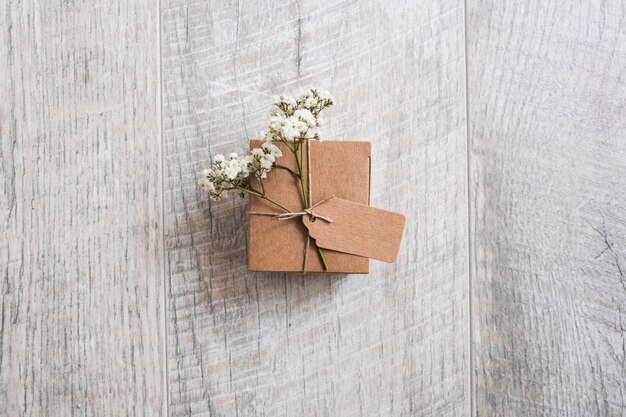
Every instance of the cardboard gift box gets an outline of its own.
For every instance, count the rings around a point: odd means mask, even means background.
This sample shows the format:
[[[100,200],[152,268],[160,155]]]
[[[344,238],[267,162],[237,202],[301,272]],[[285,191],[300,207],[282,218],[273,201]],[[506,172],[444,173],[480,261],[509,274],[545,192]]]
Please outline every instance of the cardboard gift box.
[[[369,142],[349,141],[317,141],[313,140],[309,143],[310,157],[306,155],[307,147],[303,146],[303,170],[305,177],[304,183],[308,184],[307,172],[310,176],[310,201],[314,204],[332,196],[357,203],[369,205],[370,193],[370,166],[371,146]],[[295,272],[325,272],[314,241],[310,240],[307,252],[305,257],[309,233],[301,217],[280,221],[272,216],[250,214],[248,218],[248,269],[252,271]],[[299,180],[287,170],[274,168],[264,182],[266,195],[279,202],[292,211],[303,211],[304,205]],[[329,273],[344,273],[365,274],[369,273],[369,258],[323,249]],[[250,196],[248,206],[250,213],[283,213],[280,208],[260,198]],[[277,162],[297,172],[297,165],[293,153],[282,143],[274,143],[281,148],[283,155]],[[254,140],[249,142],[251,149],[261,146],[262,141]],[[255,189],[260,189],[260,184],[253,178],[250,183]],[[308,159],[311,167],[306,167]]]

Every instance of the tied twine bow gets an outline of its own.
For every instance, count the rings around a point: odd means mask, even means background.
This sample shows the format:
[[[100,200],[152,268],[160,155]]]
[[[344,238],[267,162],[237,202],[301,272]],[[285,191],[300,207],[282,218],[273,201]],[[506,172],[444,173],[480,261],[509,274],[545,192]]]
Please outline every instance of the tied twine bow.
[[[307,208],[300,212],[290,212],[279,214],[269,213],[253,212],[249,212],[249,214],[264,215],[270,215],[274,217],[278,220],[287,220],[308,215],[311,219],[313,221],[318,218],[323,220],[329,223],[333,223],[333,219],[329,217],[320,215],[313,211],[313,208],[319,206],[334,197],[334,195],[329,197],[322,200],[309,208]]]
[[[326,198],[313,205],[311,204],[312,200],[312,183],[310,171],[310,145],[308,140],[306,141],[307,151],[307,186],[308,190],[307,197],[309,209],[308,207],[299,212],[274,213],[268,212],[248,212],[249,215],[255,215],[270,216],[275,219],[283,221],[305,216],[309,216],[312,222],[319,218],[329,223],[333,222],[332,218],[320,215],[313,211],[314,208],[319,206],[331,199],[334,195]],[[311,238],[308,232],[305,246],[302,272],[306,274],[307,270],[306,269],[307,261]]]

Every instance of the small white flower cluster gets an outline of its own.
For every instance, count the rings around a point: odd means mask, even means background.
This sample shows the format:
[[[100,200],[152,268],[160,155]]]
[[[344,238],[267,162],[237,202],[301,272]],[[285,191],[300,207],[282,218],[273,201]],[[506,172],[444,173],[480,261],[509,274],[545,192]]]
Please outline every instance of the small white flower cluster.
[[[264,194],[263,181],[267,178],[267,174],[276,166],[276,159],[282,156],[281,149],[271,142],[277,141],[284,142],[289,149],[295,153],[302,142],[312,139],[319,139],[318,130],[322,123],[319,115],[322,110],[334,104],[334,99],[328,92],[312,88],[298,99],[282,95],[273,97],[273,103],[276,108],[270,122],[268,131],[260,133],[264,143],[260,148],[253,149],[249,154],[242,156],[232,152],[227,158],[223,155],[216,155],[211,168],[204,171],[199,183],[209,194],[213,200],[219,200],[231,191],[235,192],[241,197],[248,193],[268,199]],[[261,183],[262,191],[253,189],[250,185],[249,178],[253,174]]]
[[[277,141],[292,142],[300,142],[311,139],[319,139],[317,128],[321,127],[322,121],[319,115],[322,110],[334,104],[334,99],[328,92],[312,88],[297,100],[292,97],[282,95],[273,97],[273,103],[276,107],[275,113],[271,119],[268,131],[261,132],[261,138],[267,142]]]
[[[249,176],[252,174],[260,180],[265,179],[269,171],[273,168],[276,158],[281,157],[282,153],[278,147],[270,143],[264,143],[261,147],[253,149],[249,155],[241,156],[235,153],[231,153],[228,158],[220,154],[215,156],[213,164],[211,168],[204,171],[200,180],[200,184],[209,194],[213,200],[219,200],[231,190],[236,192],[242,198],[245,194],[245,190],[249,189]]]
[[[228,191],[246,187],[248,182],[248,177],[250,173],[249,167],[252,158],[249,156],[240,156],[235,153],[231,153],[227,159],[224,155],[219,154],[215,156],[213,164],[211,168],[203,171],[203,175],[200,181],[200,185],[208,192],[211,198],[217,201],[222,197],[224,193],[228,194]]]
[[[266,142],[262,144],[261,148],[256,148],[251,151],[252,161],[250,165],[251,170],[259,180],[266,179],[268,172],[272,169],[277,158],[281,157],[283,155],[280,149],[276,145]]]

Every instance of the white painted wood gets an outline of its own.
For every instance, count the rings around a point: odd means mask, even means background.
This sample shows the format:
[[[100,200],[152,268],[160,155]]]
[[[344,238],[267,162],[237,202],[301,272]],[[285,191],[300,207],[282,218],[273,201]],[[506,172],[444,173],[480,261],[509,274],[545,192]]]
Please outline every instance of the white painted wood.
[[[158,10],[157,1],[31,1],[14,0],[0,2],[0,141],[0,416],[141,415],[160,415],[164,410],[162,278],[161,257],[162,247],[158,83]]]
[[[325,415],[329,416],[468,415],[470,392],[475,416],[624,415],[626,406],[626,195],[626,12],[621,2],[468,2],[467,29],[460,0],[405,2],[257,2],[162,0],[163,36],[164,167],[160,161],[158,2],[26,2],[18,0],[0,4],[0,93],[0,331],[0,415],[163,415],[167,391],[170,415]],[[248,273],[245,266],[245,202],[236,199],[211,204],[194,183],[215,152],[241,151],[266,121],[269,93],[299,91],[313,84],[333,91],[338,106],[327,114],[326,137],[373,141],[372,204],[408,215],[406,238],[396,265],[373,263],[369,276],[333,276]],[[473,367],[470,386],[468,293],[464,30],[467,30],[470,131],[470,217]],[[166,281],[169,313],[165,323],[161,296]],[[163,231],[166,235],[166,270],[162,270]]]
[[[285,416],[304,415],[337,416],[468,415],[468,332],[466,150],[464,77],[463,6],[459,0],[390,3],[385,1],[335,2],[256,2],[167,0],[163,2],[163,74],[166,237],[168,296],[168,366],[171,415]],[[373,141],[372,204],[407,214],[406,237],[395,265],[373,262],[369,276],[334,276],[251,273],[246,272],[245,201],[235,199],[211,204],[194,182],[213,154],[246,150],[248,138],[254,137],[268,119],[269,93],[294,93],[311,84],[333,91],[338,105],[327,115],[326,137]]]
[[[478,0],[468,2],[469,112],[471,144],[471,205],[473,332],[475,416],[624,416],[626,412],[626,32],[624,1],[549,2],[536,0],[500,2]]]

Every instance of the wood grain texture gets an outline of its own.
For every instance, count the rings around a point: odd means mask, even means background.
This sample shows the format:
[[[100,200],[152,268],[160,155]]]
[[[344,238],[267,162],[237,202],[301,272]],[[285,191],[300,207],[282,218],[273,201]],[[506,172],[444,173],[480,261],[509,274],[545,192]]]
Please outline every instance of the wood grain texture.
[[[544,2],[532,1],[493,2],[480,0],[468,2],[469,112],[471,147],[471,208],[474,380],[475,416],[622,416],[626,414],[626,129],[626,8],[621,1]]]
[[[171,415],[268,416],[318,415],[323,416],[351,416],[468,415],[468,374],[467,219],[463,20],[462,1],[448,0],[391,3],[386,1],[272,2],[164,0],[163,5],[163,72],[166,238],[168,294],[168,376]],[[296,93],[311,84],[333,91],[338,105],[326,116],[325,138],[372,140],[372,205],[405,213],[408,219],[405,240],[395,265],[372,262],[370,275],[356,276],[247,273],[246,268],[246,201],[229,199],[212,204],[195,184],[199,173],[216,153],[247,150],[247,141],[261,130],[268,117],[269,93]]]
[[[14,0],[0,2],[0,140],[0,416],[160,415],[164,406],[162,290],[161,166],[158,91],[158,10],[156,1],[31,1]]]

